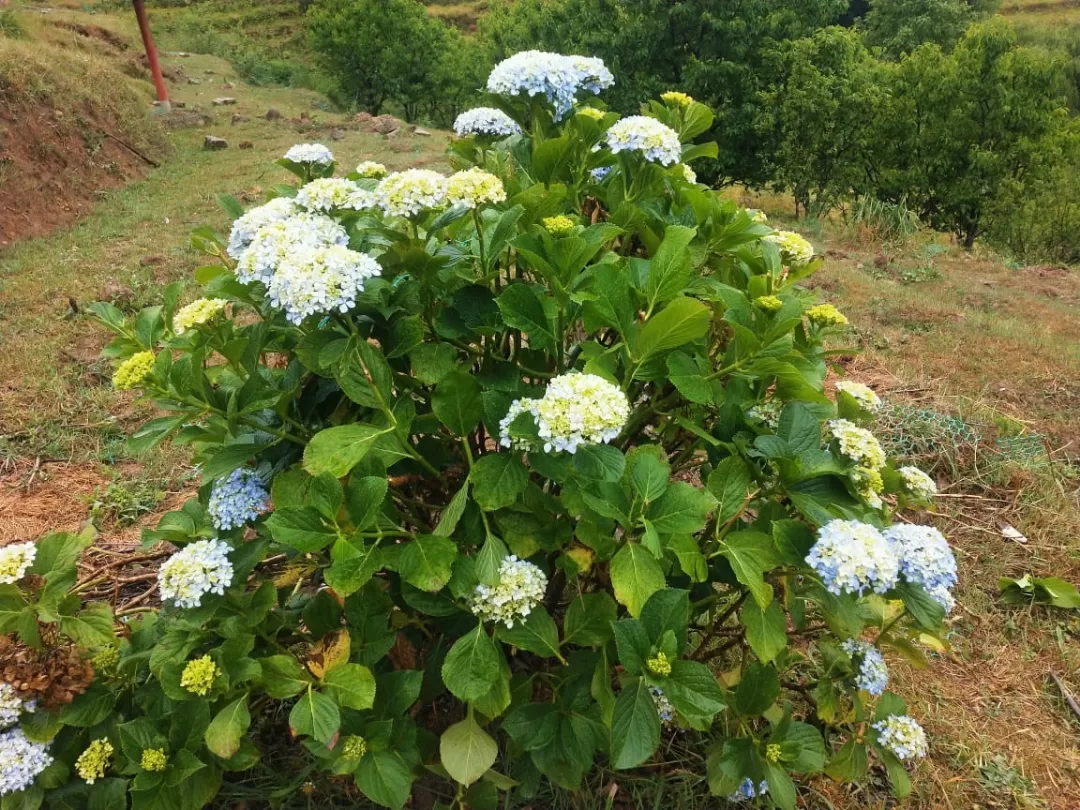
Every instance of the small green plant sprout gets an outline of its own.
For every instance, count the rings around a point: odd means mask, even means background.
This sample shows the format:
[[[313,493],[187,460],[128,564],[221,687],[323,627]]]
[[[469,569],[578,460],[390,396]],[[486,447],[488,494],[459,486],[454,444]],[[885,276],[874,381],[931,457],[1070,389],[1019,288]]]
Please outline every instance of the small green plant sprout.
[[[998,583],[1000,599],[1007,604],[1039,604],[1065,609],[1080,609],[1080,593],[1074,585],[1058,577],[1035,577],[1027,573],[1021,579],[999,578]]]
[[[673,734],[707,751],[707,790],[762,806],[796,810],[801,781],[819,772],[845,782],[863,779],[873,761],[886,769],[897,796],[911,792],[906,767],[928,750],[916,712],[887,690],[889,665],[927,665],[924,645],[941,649],[957,568],[946,538],[933,527],[891,523],[900,504],[933,495],[925,479],[897,470],[874,435],[880,400],[863,385],[825,395],[828,351],[823,343],[846,319],[801,284],[823,264],[803,237],[770,228],[761,218],[695,181],[681,167],[716,155],[716,144],[696,142],[714,123],[709,107],[678,95],[645,104],[640,116],[605,113],[596,98],[616,80],[600,59],[526,52],[493,69],[483,110],[464,119],[450,155],[452,175],[421,169],[335,176],[336,158],[317,144],[295,146],[279,164],[297,179],[249,211],[222,199],[235,221],[227,237],[202,227],[193,236],[205,256],[196,299],[226,303],[180,307],[182,285],[166,287],[160,304],[129,318],[106,303],[92,310],[114,335],[104,354],[120,368],[119,387],[133,387],[156,405],[131,445],[144,453],[167,440],[192,447],[204,486],[182,508],[166,514],[143,540],[177,549],[159,569],[161,608],[126,624],[118,642],[119,660],[61,712],[22,722],[43,741],[58,768],[12,791],[33,791],[27,800],[59,807],[62,795],[96,796],[92,805],[197,810],[263,772],[303,772],[313,792],[349,779],[369,802],[401,810],[421,776],[444,786],[458,809],[484,793],[509,807],[531,802],[541,789],[576,790],[601,769],[628,771],[653,763]],[[68,600],[60,582],[43,586],[17,556],[0,558],[3,631],[28,632],[30,610],[94,650],[115,642],[103,607]],[[73,785],[75,760],[96,738],[114,746],[103,778]],[[40,544],[31,572],[42,575],[61,563]]]

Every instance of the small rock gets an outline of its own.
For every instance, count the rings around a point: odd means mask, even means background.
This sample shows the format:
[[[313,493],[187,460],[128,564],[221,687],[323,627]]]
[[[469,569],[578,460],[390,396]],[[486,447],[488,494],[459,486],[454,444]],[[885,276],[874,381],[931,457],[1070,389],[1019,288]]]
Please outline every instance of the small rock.
[[[234,113],[231,120],[231,124],[235,125],[239,123],[245,123],[249,121],[248,117],[238,113]]]
[[[222,86],[225,89],[234,89],[236,85],[232,82],[224,82]]]
[[[134,301],[135,294],[131,287],[114,282],[107,282],[98,292],[97,299],[110,302],[114,304],[121,303],[129,303]]]
[[[206,135],[204,139],[204,150],[220,150],[228,148],[228,143],[226,139],[210,135]]]
[[[253,149],[253,142],[245,140],[239,143],[238,148],[242,150],[246,150]]]
[[[236,98],[232,97],[219,97],[212,100],[212,105],[217,106],[235,105],[237,102]]]
[[[195,77],[190,77],[186,80],[189,85],[197,85],[201,84],[201,80]]]
[[[180,101],[173,101],[172,105],[174,109],[186,109],[186,102]]]
[[[369,112],[360,112],[354,115],[353,121],[362,129],[369,129],[374,119],[374,118]]]
[[[335,141],[342,140],[345,136],[346,133],[344,129],[338,128],[333,128],[330,133],[330,138]]]
[[[154,266],[162,263],[165,261],[165,257],[160,255],[148,255],[140,258],[140,266],[146,267],[149,266]]]
[[[276,109],[272,108],[268,109],[264,116],[266,120],[278,120],[282,118],[282,113]]]
[[[401,122],[392,115],[381,115],[373,119],[372,123],[372,127],[374,131],[380,134],[387,135],[397,130],[401,127]]]
[[[413,134],[420,136],[431,136],[431,132],[421,127],[416,127]]]
[[[215,71],[211,69],[206,69],[205,68],[204,73],[208,75],[214,75]]]

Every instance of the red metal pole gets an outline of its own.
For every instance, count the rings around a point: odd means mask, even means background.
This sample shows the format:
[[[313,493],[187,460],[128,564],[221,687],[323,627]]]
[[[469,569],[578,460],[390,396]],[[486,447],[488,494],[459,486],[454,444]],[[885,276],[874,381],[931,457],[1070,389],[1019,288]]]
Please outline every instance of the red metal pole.
[[[157,93],[159,105],[167,111],[171,108],[167,89],[165,85],[159,61],[147,18],[143,0],[132,0],[137,18],[150,69]]]

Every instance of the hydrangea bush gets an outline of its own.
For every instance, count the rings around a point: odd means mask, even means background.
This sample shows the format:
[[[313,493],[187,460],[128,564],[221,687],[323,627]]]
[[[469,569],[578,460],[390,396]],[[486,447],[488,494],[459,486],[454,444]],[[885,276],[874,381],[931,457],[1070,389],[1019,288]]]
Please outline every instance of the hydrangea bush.
[[[614,80],[600,60],[527,52],[495,68],[487,107],[462,115],[449,159],[456,172],[391,171],[367,161],[341,178],[331,151],[314,143],[293,148],[279,164],[300,179],[251,211],[222,198],[235,220],[228,237],[201,228],[193,241],[209,258],[196,272],[199,300],[180,308],[180,284],[131,321],[104,303],[94,312],[116,336],[105,352],[117,365],[116,386],[138,389],[160,412],[130,439],[141,453],[167,441],[192,447],[206,485],[144,538],[177,547],[160,569],[161,609],[124,620],[116,637],[108,608],[70,594],[81,539],[63,535],[0,551],[0,628],[35,649],[53,643],[36,629],[54,625],[94,658],[95,682],[65,707],[27,706],[19,693],[3,693],[2,806],[196,810],[259,763],[277,773],[348,778],[372,803],[401,809],[416,779],[449,780],[455,807],[527,805],[545,783],[574,790],[594,768],[631,769],[648,764],[671,734],[690,735],[707,754],[708,786],[717,797],[792,810],[808,774],[850,781],[882,766],[899,796],[911,790],[906,767],[928,750],[924,733],[888,685],[887,659],[924,667],[926,648],[939,649],[957,571],[946,540],[932,528],[889,525],[896,509],[927,503],[935,487],[917,468],[895,469],[872,434],[876,394],[847,381],[827,396],[828,336],[846,320],[799,285],[821,265],[809,243],[694,182],[687,165],[717,150],[693,141],[713,124],[712,113],[683,93],[671,92],[622,122],[594,97]]]

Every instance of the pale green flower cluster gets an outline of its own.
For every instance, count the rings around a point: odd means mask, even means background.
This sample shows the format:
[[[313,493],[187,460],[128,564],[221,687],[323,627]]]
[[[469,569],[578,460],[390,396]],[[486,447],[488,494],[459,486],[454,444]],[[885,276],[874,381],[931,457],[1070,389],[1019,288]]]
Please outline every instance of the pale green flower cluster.
[[[168,758],[164,749],[146,749],[142,751],[140,762],[140,766],[144,771],[155,772],[159,772],[164,771],[167,766]]]
[[[415,216],[424,211],[441,207],[445,204],[447,193],[447,179],[437,172],[423,169],[410,169],[400,172],[391,173],[381,180],[375,192],[379,204],[389,215],[407,218]]]
[[[884,505],[880,494],[884,491],[884,482],[880,470],[868,467],[858,467],[851,474],[851,478],[860,495],[872,508],[879,509]]]
[[[577,111],[578,114],[583,115],[594,120],[600,120],[604,117],[605,112],[597,108],[589,106],[579,107]]]
[[[696,174],[691,167],[686,164],[680,163],[676,168],[680,171],[685,181],[691,184],[697,184],[697,178]]]
[[[228,302],[223,299],[200,298],[186,305],[178,310],[173,317],[173,327],[176,334],[181,334],[191,329],[211,322],[225,311]]]
[[[937,486],[934,480],[927,474],[915,466],[905,466],[897,470],[905,493],[914,500],[922,502],[929,502],[937,493]]]
[[[886,455],[877,439],[869,430],[859,427],[846,419],[835,419],[828,423],[831,435],[837,441],[841,454],[861,467],[879,470],[886,465]]]
[[[688,107],[695,101],[692,97],[685,93],[677,91],[668,91],[661,94],[661,98],[665,103],[684,108]]]
[[[542,226],[550,233],[554,236],[559,237],[565,236],[570,234],[575,226],[574,220],[567,216],[563,215],[544,218],[541,221]]]
[[[819,327],[838,326],[847,325],[849,321],[834,305],[828,304],[820,304],[812,307],[805,313],[812,324]]]
[[[761,309],[766,312],[773,313],[779,311],[783,306],[783,302],[778,296],[772,295],[767,295],[758,297],[753,300],[753,305]]]
[[[657,653],[655,657],[651,658],[646,661],[646,669],[653,675],[659,677],[668,677],[672,671],[672,665],[665,653],[661,651]]]
[[[356,167],[355,171],[361,178],[380,179],[386,176],[388,172],[387,168],[384,164],[373,161],[363,161]]]
[[[629,416],[629,401],[619,387],[596,375],[576,373],[570,373],[552,379],[542,398],[515,400],[500,425],[500,443],[507,448],[513,446],[509,433],[510,426],[520,414],[528,412],[533,415],[539,436],[544,443],[544,452],[575,452],[582,443],[608,443],[618,435]]]
[[[862,409],[872,412],[877,411],[882,406],[882,401],[878,395],[866,385],[857,382],[844,380],[837,382],[836,389],[851,397]]]
[[[208,654],[200,658],[194,659],[187,663],[181,676],[180,684],[182,688],[196,695],[205,696],[211,689],[220,673],[220,669]]]
[[[792,267],[801,267],[810,261],[814,255],[814,247],[810,242],[800,235],[794,232],[782,230],[778,230],[774,234],[764,237],[766,241],[771,242],[777,246],[780,252],[782,262],[786,265]]]
[[[501,622],[508,628],[513,628],[515,623],[523,621],[543,598],[547,587],[547,577],[538,566],[511,555],[503,559],[500,565],[497,584],[493,586],[482,584],[477,585],[472,602],[472,612],[483,621]]]
[[[342,758],[348,761],[357,761],[363,758],[367,751],[366,739],[358,735],[349,735],[344,740],[342,746]]]
[[[88,784],[92,784],[99,778],[103,777],[113,754],[114,748],[107,738],[100,738],[93,741],[80,755],[75,764],[76,773]]]
[[[375,203],[374,195],[361,189],[355,182],[346,179],[330,177],[311,180],[298,190],[295,201],[310,212],[327,213],[337,209],[360,209],[373,207]]]
[[[153,368],[156,359],[153,351],[143,351],[136,354],[124,361],[116,370],[113,377],[114,387],[119,390],[124,390],[132,388],[140,384]]]
[[[14,584],[23,578],[35,560],[37,549],[33,542],[22,542],[8,545],[0,548],[0,584]]]
[[[474,209],[483,205],[506,201],[506,192],[501,180],[492,174],[476,167],[454,173],[446,182],[446,196],[451,205]]]

